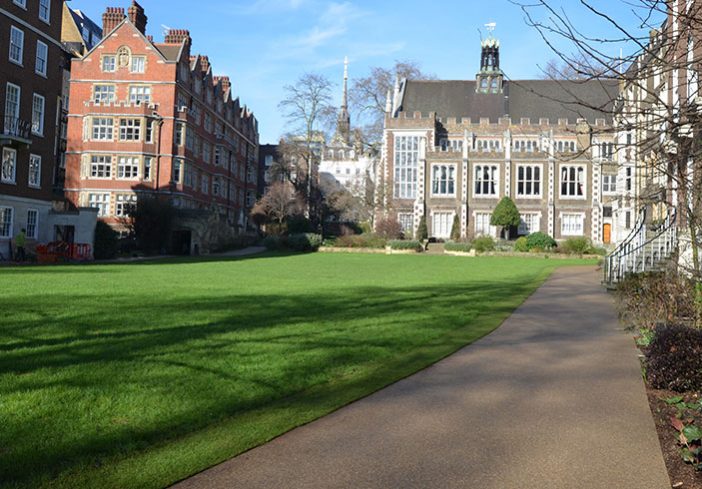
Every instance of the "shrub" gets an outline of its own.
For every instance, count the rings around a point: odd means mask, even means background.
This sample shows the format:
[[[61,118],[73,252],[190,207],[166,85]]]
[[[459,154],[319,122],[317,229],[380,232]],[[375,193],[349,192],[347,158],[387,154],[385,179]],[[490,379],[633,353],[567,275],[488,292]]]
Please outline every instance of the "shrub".
[[[137,205],[129,210],[130,223],[140,249],[148,254],[156,254],[164,252],[167,248],[172,229],[176,211],[171,202],[169,201],[151,197],[137,199]]]
[[[652,328],[661,323],[667,323],[688,321],[692,322],[696,315],[695,290],[693,281],[671,270],[664,272],[656,272],[630,275],[620,282],[616,291],[616,302],[620,317],[625,326],[638,330],[646,328]]]
[[[113,259],[117,254],[119,243],[118,233],[113,230],[109,225],[102,221],[98,221],[95,229],[94,250],[94,259]]]
[[[650,385],[655,388],[683,392],[693,390],[698,391],[702,389],[702,330],[680,325],[668,325],[657,327],[655,335],[646,353],[646,372]]]
[[[417,230],[417,234],[416,239],[420,241],[422,241],[428,239],[428,231],[427,227],[426,218],[425,216],[422,216],[420,220],[419,225]]]
[[[458,214],[457,213],[454,217],[450,236],[452,240],[456,241],[460,240],[461,236],[461,231],[460,218]]]
[[[289,248],[295,251],[316,251],[321,245],[323,240],[321,235],[312,233],[299,233],[297,234],[292,234],[286,238],[286,243]]]
[[[491,216],[490,224],[494,226],[502,226],[506,231],[507,240],[510,236],[510,229],[519,225],[521,221],[521,218],[518,210],[513,200],[508,197],[503,197],[494,210]]]
[[[555,240],[547,234],[542,232],[537,232],[531,234],[527,236],[527,240],[526,244],[528,251],[537,250],[537,249],[542,251],[551,249],[555,248],[557,244]]]
[[[493,238],[489,236],[481,236],[473,240],[472,246],[477,252],[481,253],[495,251],[495,242]]]
[[[589,239],[585,237],[573,237],[568,239],[563,243],[562,243],[561,247],[565,253],[576,255],[582,255],[588,252],[591,248],[591,244]]]
[[[342,236],[333,241],[331,245],[332,246],[344,248],[371,248],[380,249],[386,247],[387,240],[373,233],[369,233],[367,234]]]
[[[376,234],[381,237],[387,240],[396,239],[400,239],[403,235],[403,231],[401,226],[399,222],[395,216],[388,216],[377,221],[376,226]]]
[[[286,220],[286,228],[288,233],[292,235],[308,233],[314,231],[312,224],[309,219],[302,215],[291,215]]]
[[[606,248],[602,247],[596,247],[592,246],[587,252],[589,254],[602,256],[606,256],[608,254],[608,250]]]
[[[372,232],[372,226],[370,222],[368,221],[363,221],[358,224],[358,225],[360,232],[359,234],[371,234]]]
[[[271,250],[278,250],[282,249],[283,245],[282,241],[280,237],[276,235],[270,235],[263,239],[262,244],[266,249]]]
[[[411,240],[393,240],[388,243],[392,250],[410,250],[421,251],[423,247],[419,241]]]
[[[462,252],[470,252],[473,246],[469,243],[457,242],[447,242],[444,246],[445,251]]]
[[[527,237],[523,236],[522,236],[515,241],[514,247],[514,251],[519,252],[528,252],[529,250],[527,244]]]

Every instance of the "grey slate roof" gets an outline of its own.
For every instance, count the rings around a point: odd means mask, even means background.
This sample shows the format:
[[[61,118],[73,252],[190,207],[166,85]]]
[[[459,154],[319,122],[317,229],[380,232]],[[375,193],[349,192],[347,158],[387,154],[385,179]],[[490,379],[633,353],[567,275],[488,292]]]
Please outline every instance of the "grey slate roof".
[[[421,112],[424,117],[431,112],[436,112],[437,116],[443,118],[450,117],[472,119],[475,123],[481,118],[488,118],[495,123],[499,117],[508,116],[517,124],[521,118],[530,118],[533,123],[538,123],[539,118],[548,118],[554,124],[560,119],[568,119],[574,123],[578,118],[584,118],[594,124],[596,118],[603,118],[611,122],[611,111],[618,89],[618,82],[591,80],[583,82],[573,81],[543,80],[504,81],[504,94],[484,94],[475,92],[476,83],[473,79],[469,81],[408,81],[405,90],[401,106],[401,110],[407,113]],[[576,101],[587,101],[588,108]]]
[[[182,44],[166,44],[158,43],[154,45],[168,61],[177,61],[182,48]]]

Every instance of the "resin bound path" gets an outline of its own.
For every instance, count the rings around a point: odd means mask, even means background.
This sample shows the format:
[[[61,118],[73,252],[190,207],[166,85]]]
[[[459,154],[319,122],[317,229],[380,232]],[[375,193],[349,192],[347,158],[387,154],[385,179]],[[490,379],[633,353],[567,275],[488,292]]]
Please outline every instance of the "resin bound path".
[[[272,489],[328,489],[332,488],[377,489],[410,488],[553,489],[664,489],[670,486],[645,393],[637,353],[630,335],[620,331],[611,298],[599,285],[600,275],[592,267],[560,269],[495,332],[431,367],[317,421],[294,430],[262,446],[175,485],[179,489],[221,488]]]

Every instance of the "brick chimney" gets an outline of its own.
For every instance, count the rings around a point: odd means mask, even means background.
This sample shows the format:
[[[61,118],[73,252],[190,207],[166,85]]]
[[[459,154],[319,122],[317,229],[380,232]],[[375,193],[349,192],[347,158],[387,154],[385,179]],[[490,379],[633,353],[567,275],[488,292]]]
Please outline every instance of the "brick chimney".
[[[180,44],[186,40],[189,44],[191,41],[190,34],[188,30],[180,29],[170,29],[167,33],[164,40],[164,44]]]
[[[147,17],[144,10],[139,3],[133,0],[132,4],[133,5],[129,7],[128,12],[130,22],[143,34],[146,34]]]
[[[125,17],[125,13],[124,8],[114,7],[108,7],[102,17],[103,29],[103,36],[107,36]]]

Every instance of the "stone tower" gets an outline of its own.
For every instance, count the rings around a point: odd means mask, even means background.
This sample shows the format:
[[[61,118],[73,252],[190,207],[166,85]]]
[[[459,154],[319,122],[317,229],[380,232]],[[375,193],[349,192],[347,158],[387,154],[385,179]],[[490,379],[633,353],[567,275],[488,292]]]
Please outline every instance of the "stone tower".
[[[490,93],[494,94],[503,92],[503,80],[504,76],[500,66],[500,42],[492,35],[496,25],[494,23],[486,24],[489,34],[487,38],[481,41],[481,63],[480,70],[476,76],[476,92],[481,93]]]

